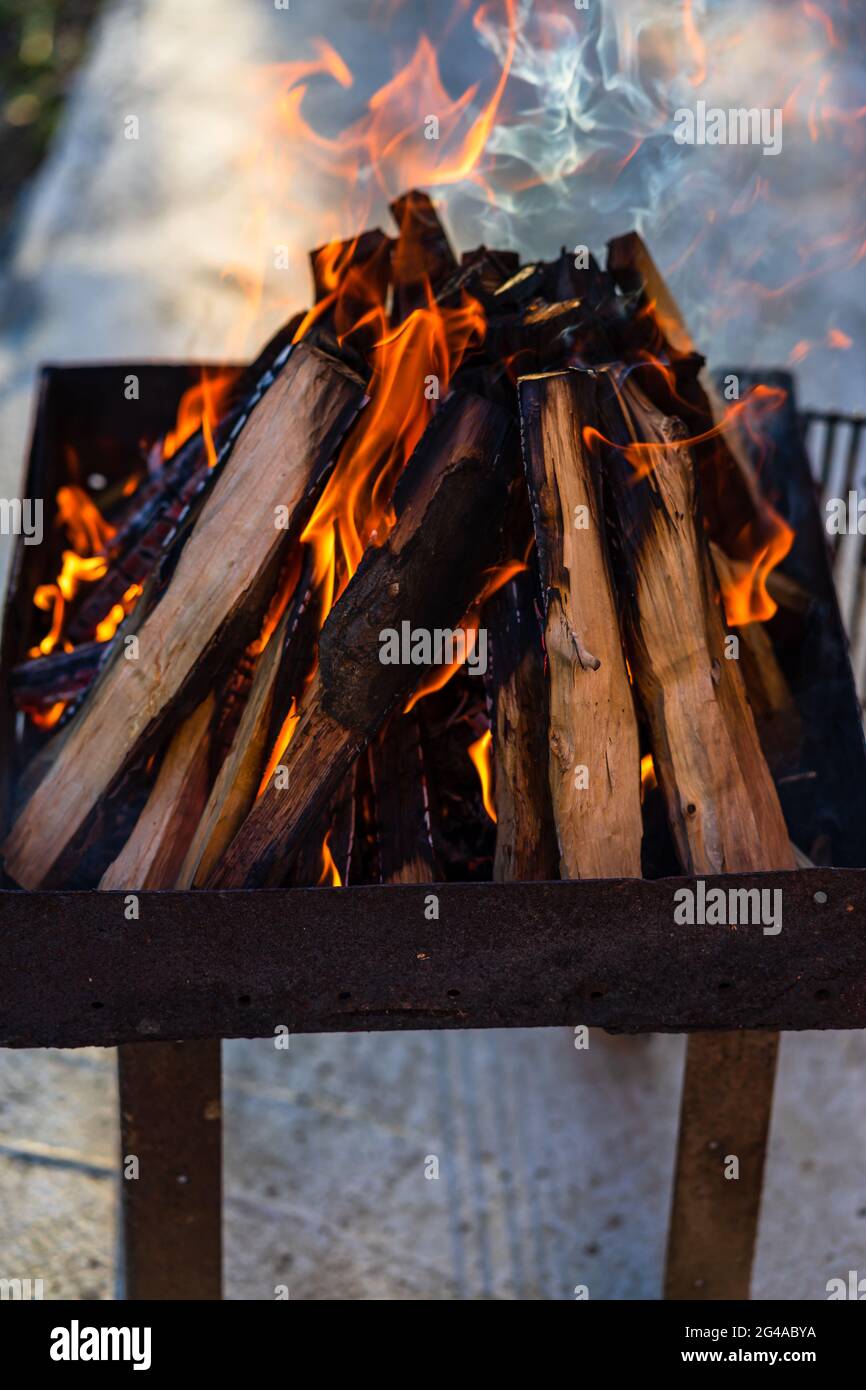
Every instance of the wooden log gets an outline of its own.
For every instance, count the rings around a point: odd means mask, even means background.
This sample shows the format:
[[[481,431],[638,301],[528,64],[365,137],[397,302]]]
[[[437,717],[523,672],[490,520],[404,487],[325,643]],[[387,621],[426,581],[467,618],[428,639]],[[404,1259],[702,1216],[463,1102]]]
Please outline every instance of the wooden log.
[[[409,714],[396,710],[369,750],[378,837],[380,881],[384,883],[422,883],[435,881],[430,801],[418,709],[413,709]]]
[[[695,470],[681,422],[659,414],[631,378],[625,378],[601,396],[602,433],[620,447],[606,450],[605,474],[615,505],[614,531],[630,598],[626,611],[629,658],[637,689],[650,725],[654,761],[683,869],[692,874],[793,867],[786,827],[773,782],[762,753],[738,662],[725,657],[725,629],[718,586],[703,532]],[[624,453],[639,440],[639,452]]]
[[[394,289],[393,322],[402,322],[413,310],[425,307],[430,289],[437,290],[458,270],[457,261],[431,199],[427,194],[414,189],[391,203],[391,210],[401,232],[393,247],[391,257],[391,273]]]
[[[544,638],[549,666],[549,776],[563,878],[640,876],[642,830],[638,728],[617,615],[617,601],[609,563],[598,472],[582,436],[581,424],[596,418],[595,382],[590,374],[567,372],[520,379],[519,394],[525,461],[532,502],[544,601]]]
[[[50,708],[54,703],[78,698],[95,680],[103,660],[107,655],[105,643],[88,642],[70,651],[58,649],[48,655],[22,662],[13,669],[11,675],[12,692],[16,707]]]
[[[267,737],[270,725],[274,688],[290,618],[288,609],[257,664],[250,690],[231,749],[220,769],[179,869],[176,887],[188,888],[205,879],[233,837],[253,803],[261,781],[268,749]]]
[[[681,417],[690,436],[697,438],[718,426],[727,413],[675,299],[643,240],[633,231],[608,243],[608,269],[618,284],[634,296],[640,311],[631,321],[627,337],[632,355],[663,362],[664,371],[653,367],[639,371],[641,386],[664,413]],[[693,453],[700,471],[703,507],[712,538],[732,560],[748,560],[764,546],[776,540],[784,530],[776,513],[763,496],[736,421],[728,421],[724,435],[717,433],[697,444]]]
[[[131,759],[152,742],[170,715],[189,709],[222,671],[230,667],[259,629],[285,551],[306,514],[336,446],[363,399],[363,384],[343,367],[302,344],[293,350],[284,368],[246,424],[186,546],[165,592],[138,632],[139,659],[113,662],[83,709],[50,770],[21,813],[3,849],[8,874],[25,888],[61,881],[91,816]],[[291,523],[285,530],[277,523],[287,516]]]
[[[629,461],[621,450],[607,450],[606,466],[630,591],[628,627],[630,660],[651,731],[653,756],[681,863],[690,874],[794,868],[795,859],[776,792],[761,749],[738,663],[725,658],[721,602],[699,514],[695,471],[679,422],[661,417],[630,379],[606,397],[601,411],[605,434],[623,448],[636,439],[652,446]],[[777,1034],[692,1034],[688,1045],[667,1258],[666,1297],[673,1299],[748,1298],[775,1074]],[[740,1160],[739,1180],[727,1181],[724,1158],[735,1153]]]
[[[548,698],[540,624],[536,609],[537,577],[530,570],[517,574],[488,601],[483,619],[491,633],[496,825],[496,844],[493,875],[495,881],[550,880],[559,876],[559,857],[548,773]]]
[[[380,659],[385,633],[400,635],[414,630],[427,635],[456,626],[482,588],[484,571],[500,557],[502,523],[516,464],[516,442],[512,422],[505,413],[479,398],[454,393],[439,409],[423,436],[393,496],[396,523],[384,545],[368,549],[354,577],[329,616],[319,639],[319,668],[302,701],[299,721],[282,764],[251,812],[207,886],[258,886],[281,872],[355,760],[391,710],[415,688],[424,668],[418,664],[386,664]]]
[[[207,796],[210,777],[209,760],[212,721],[216,702],[211,692],[183,723],[166,750],[151,794],[124,849],[106,871],[99,884],[100,889],[138,889],[180,887],[179,874],[186,848],[202,814]]]

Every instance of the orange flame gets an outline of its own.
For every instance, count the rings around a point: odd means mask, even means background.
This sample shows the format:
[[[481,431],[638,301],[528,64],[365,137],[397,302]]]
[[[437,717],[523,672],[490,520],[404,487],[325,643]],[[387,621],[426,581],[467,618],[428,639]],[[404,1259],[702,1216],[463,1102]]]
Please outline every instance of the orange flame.
[[[30,658],[48,654],[60,643],[67,605],[74,599],[82,583],[92,582],[103,577],[109,565],[102,552],[114,534],[114,529],[103,517],[86,493],[78,486],[63,486],[57,492],[57,520],[65,528],[72,549],[63,550],[60,571],[55,581],[37,587],[33,600],[36,607],[52,614],[50,630],[29,653]]]
[[[480,304],[466,294],[458,308],[439,308],[430,296],[427,308],[415,310],[398,329],[386,332],[383,308],[372,309],[368,317],[381,325],[381,335],[371,351],[373,375],[369,390],[370,402],[343,448],[332,475],[300,540],[314,549],[316,587],[321,591],[321,623],[355,572],[367,543],[383,544],[395,521],[389,502],[397,480],[430,419],[436,395],[443,395],[469,344],[482,341],[487,325]]]
[[[767,591],[767,578],[789,552],[796,534],[769,503],[763,501],[758,524],[753,521],[744,526],[732,548],[737,553],[729,554],[730,573],[719,577],[727,624],[741,627],[752,622],[769,620],[779,607]],[[764,415],[779,408],[785,398],[785,392],[777,388],[757,386],[746,396],[731,405],[717,424],[699,434],[666,444],[661,441],[634,441],[624,444],[609,440],[593,426],[584,426],[582,433],[588,447],[593,448],[597,443],[621,453],[635,470],[635,484],[650,475],[658,458],[668,450],[687,449],[728,432],[739,417],[745,414],[744,427],[753,431]]]
[[[641,798],[642,800],[646,792],[656,787],[657,783],[652,754],[648,753],[641,758],[640,763]]]
[[[163,461],[172,458],[187,440],[201,427],[210,468],[216,464],[217,458],[213,437],[214,430],[224,409],[229,394],[238,374],[233,371],[202,368],[200,381],[186,391],[179,402],[175,426],[164,438],[161,449]]]
[[[342,879],[330,849],[329,842],[331,832],[329,829],[324,838],[322,848],[322,871],[317,886],[342,887]]]
[[[257,800],[266,789],[283,756],[290,744],[300,718],[300,714],[297,710],[295,698],[293,698],[287,715],[282,725],[264,771],[257,793]]]
[[[511,561],[489,572],[490,577],[472,609],[457,627],[465,633],[465,649],[467,660],[473,655],[480,621],[480,614],[484,604],[497,590],[505,585],[515,575],[528,569],[526,563],[519,561]],[[431,672],[419,685],[404,707],[403,713],[407,715],[422,698],[443,688],[461,668],[464,662],[457,660]]]
[[[497,819],[495,807],[492,796],[493,771],[492,766],[492,732],[488,729],[481,737],[472,743],[467,750],[470,758],[478,774],[481,786],[483,806],[489,818],[495,823]]]

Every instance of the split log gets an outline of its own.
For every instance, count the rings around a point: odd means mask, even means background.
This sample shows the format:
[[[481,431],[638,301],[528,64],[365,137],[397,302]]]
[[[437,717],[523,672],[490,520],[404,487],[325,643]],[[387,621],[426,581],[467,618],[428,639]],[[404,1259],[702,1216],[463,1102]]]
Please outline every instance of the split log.
[[[391,276],[391,259],[393,240],[377,228],[364,232],[352,239],[318,248],[310,253],[316,305],[322,307],[312,314],[317,325],[329,327],[340,341],[350,335],[354,346],[361,349],[370,346],[379,332],[375,322],[363,322],[377,305],[384,310]]]
[[[493,876],[496,882],[550,880],[559,877],[559,859],[548,772],[548,699],[540,625],[536,609],[537,579],[530,570],[516,575],[488,601],[483,618],[491,633],[493,714],[495,766],[496,843]]]
[[[371,777],[375,801],[379,851],[379,875],[382,883],[427,883],[435,881],[430,804],[419,715],[416,709],[407,714],[396,710],[370,749]]]
[[[114,661],[87,701],[52,766],[19,817],[3,849],[8,874],[24,888],[61,881],[89,819],[132,758],[154,740],[170,715],[189,709],[218,676],[236,662],[248,641],[258,632],[286,549],[307,513],[335,449],[363,399],[363,384],[341,366],[302,344],[293,350],[284,368],[246,424],[207,502],[166,590],[138,632],[140,659]],[[280,508],[285,508],[291,526],[282,530]]]
[[[695,344],[681,311],[643,240],[634,231],[608,242],[608,269],[620,287],[634,296],[643,313],[631,320],[628,338],[629,356],[642,349],[644,356],[666,358],[670,371],[641,370],[641,385],[661,412],[681,417],[690,436],[697,437],[722,422],[726,411]],[[703,506],[712,538],[732,560],[748,559],[780,532],[780,521],[763,495],[736,422],[726,427],[724,437],[717,434],[695,446],[694,454],[700,473]],[[676,380],[675,393],[669,386],[671,370]]]
[[[391,274],[394,288],[393,323],[402,322],[412,311],[426,306],[429,289],[438,290],[458,269],[457,261],[431,199],[426,193],[414,189],[391,203],[391,210],[401,232],[393,247],[391,257]]]
[[[237,731],[228,755],[222,764],[182,863],[175,887],[188,888],[204,880],[233,837],[253,803],[261,781],[269,746],[267,739],[271,718],[273,693],[291,615],[288,609],[258,661]]]
[[[330,614],[319,638],[319,668],[301,703],[300,718],[282,764],[247,819],[207,886],[257,886],[280,875],[354,761],[391,711],[416,686],[422,671],[417,664],[383,664],[380,658],[383,633],[413,628],[425,634],[456,626],[482,588],[484,571],[500,557],[502,523],[517,458],[513,424],[505,413],[481,399],[454,393],[441,407],[428,426],[396,490],[393,502],[397,520],[384,546],[369,548],[349,585]]]
[[[164,755],[150,796],[124,849],[103,875],[98,887],[104,890],[168,888],[181,886],[179,875],[186,848],[201,816],[208,793],[211,728],[216,700],[212,692],[179,728]]]
[[[549,774],[563,878],[641,876],[640,756],[637,722],[619,627],[617,601],[609,563],[598,471],[582,436],[581,424],[596,418],[595,383],[590,374],[567,372],[520,379],[519,395],[526,469],[532,502],[545,609],[544,638],[549,664]]]
[[[763,622],[752,622],[739,627],[736,632],[739,643],[739,658],[747,695],[757,728],[762,749],[777,786],[780,778],[792,775],[799,769],[803,738],[802,720],[791,690],[776,656],[772,641]],[[710,549],[715,571],[724,588],[732,583],[733,575],[728,557],[711,543]]]
[[[653,756],[682,865],[687,874],[718,873],[793,867],[786,827],[771,776],[763,756],[738,663],[726,658],[723,609],[699,513],[696,473],[681,422],[659,414],[631,377],[623,379],[601,397],[602,433],[620,447],[608,450],[605,471],[617,514],[612,528],[631,599],[627,612],[629,661],[651,731]],[[624,453],[637,440],[641,452]]]
[[[214,484],[221,464],[211,468],[212,456],[200,427],[160,469],[140,484],[118,519],[114,519],[115,532],[105,552],[112,563],[103,579],[88,588],[77,603],[68,624],[67,635],[74,644],[90,641],[96,633],[97,627],[124,598],[131,585],[142,585],[175,541],[180,528],[188,534],[190,518],[201,508],[207,490]],[[295,315],[271,338],[251,365],[237,374],[220,420],[212,429],[212,447],[220,462],[228,456],[233,440],[287,353],[304,315]]]
[[[624,449],[635,438],[652,446],[630,462],[620,450],[608,450],[606,466],[631,597],[628,622],[630,658],[637,688],[650,724],[654,762],[683,868],[691,875],[794,868],[795,859],[776,792],[761,749],[738,663],[725,659],[721,602],[700,519],[695,471],[679,422],[660,416],[631,380],[624,380],[602,404],[603,432]],[[694,1033],[688,1043],[667,1262],[666,1297],[677,1299],[748,1297],[775,1073],[778,1034]],[[726,1180],[723,1157],[734,1152],[740,1160],[739,1182]]]

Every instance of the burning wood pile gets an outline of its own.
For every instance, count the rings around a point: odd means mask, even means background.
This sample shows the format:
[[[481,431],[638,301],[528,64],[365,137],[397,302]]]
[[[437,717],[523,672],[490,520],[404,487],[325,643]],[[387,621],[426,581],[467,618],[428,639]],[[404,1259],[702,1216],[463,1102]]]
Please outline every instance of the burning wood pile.
[[[6,874],[20,887],[241,887],[473,877],[508,879],[653,875],[671,869],[671,853],[689,874],[793,867],[793,853],[752,710],[785,699],[784,684],[759,622],[774,612],[771,572],[791,544],[791,533],[762,495],[733,431],[742,401],[722,415],[690,338],[645,247],[634,233],[612,241],[605,270],[581,247],[546,263],[520,265],[517,254],[480,248],[457,259],[428,196],[414,191],[392,205],[399,234],[371,231],[312,253],[315,307],[290,322],[246,372],[202,380],[193,415],[97,499],[72,484],[58,496],[58,524],[69,538],[58,579],[35,594],[51,628],[13,675],[14,702],[30,724],[48,730],[19,785],[17,817],[2,852]],[[749,408],[772,408],[772,393],[758,390]]]

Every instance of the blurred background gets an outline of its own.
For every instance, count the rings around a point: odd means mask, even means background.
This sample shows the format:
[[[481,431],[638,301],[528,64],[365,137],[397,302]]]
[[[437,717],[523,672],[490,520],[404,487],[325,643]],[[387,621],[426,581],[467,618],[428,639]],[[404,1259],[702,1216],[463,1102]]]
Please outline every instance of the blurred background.
[[[416,184],[435,194],[459,251],[484,242],[542,256],[583,242],[601,254],[607,239],[636,225],[646,238],[711,364],[793,368],[804,407],[864,408],[866,250],[864,13],[852,0],[591,0],[586,10],[560,3],[323,0],[280,8],[271,0],[0,0],[0,496],[18,495],[37,365],[98,359],[249,359],[280,322],[309,301],[307,250],[371,224],[390,230],[387,199]],[[681,1038],[612,1039],[594,1032],[587,1052],[566,1031],[298,1037],[284,1054],[267,1041],[225,1044],[227,1296],[269,1299],[280,1282],[298,1299],[569,1298],[584,1283],[594,1299],[659,1297],[683,1052]],[[0,1052],[0,1275],[44,1278],[46,1297],[111,1298],[116,1290],[115,1232],[118,1167],[113,1053]],[[857,1033],[787,1035],[783,1043],[755,1279],[757,1298],[823,1298],[827,1281],[866,1260],[866,1113],[860,1103],[866,1042]],[[711,105],[773,107],[783,111],[783,151],[676,145],[673,112],[701,98]],[[440,1181],[425,1180],[425,1157],[439,1157]],[[439,139],[422,138],[427,116],[438,117]]]

